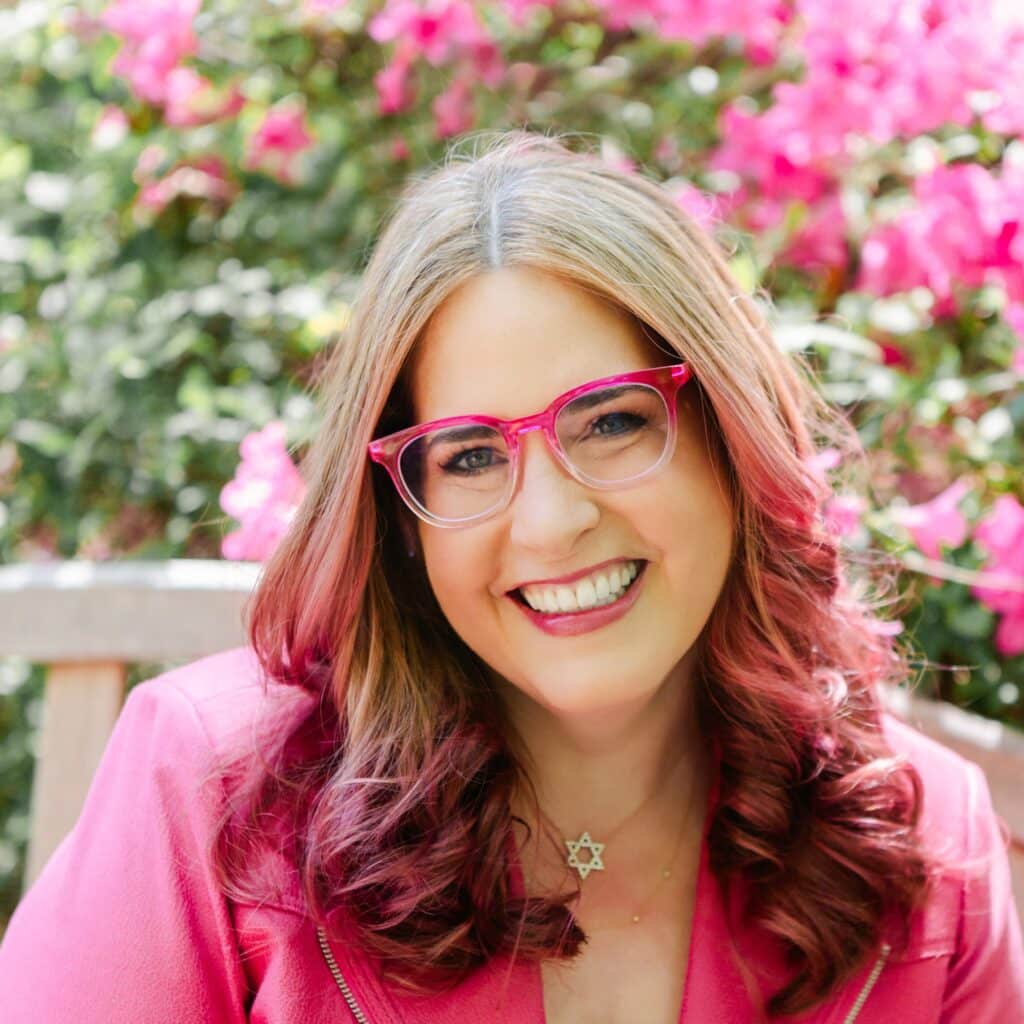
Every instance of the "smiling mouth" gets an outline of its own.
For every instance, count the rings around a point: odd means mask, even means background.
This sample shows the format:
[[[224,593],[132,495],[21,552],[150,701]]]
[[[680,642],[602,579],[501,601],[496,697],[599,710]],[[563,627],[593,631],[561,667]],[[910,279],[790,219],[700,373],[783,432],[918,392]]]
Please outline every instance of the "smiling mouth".
[[[648,563],[643,560],[629,560],[608,571],[596,573],[585,579],[573,584],[536,585],[512,590],[509,595],[516,601],[537,614],[567,615],[586,612],[618,603],[636,583]]]

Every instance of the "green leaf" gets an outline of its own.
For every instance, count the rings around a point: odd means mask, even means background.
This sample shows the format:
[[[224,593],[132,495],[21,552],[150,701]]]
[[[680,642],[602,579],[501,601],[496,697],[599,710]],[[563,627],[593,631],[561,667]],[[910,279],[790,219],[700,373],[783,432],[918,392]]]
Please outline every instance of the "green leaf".
[[[946,620],[949,627],[953,632],[966,638],[984,638],[991,634],[994,623],[994,614],[978,602],[953,608],[947,610]]]
[[[15,423],[11,433],[14,440],[41,453],[48,457],[56,458],[62,456],[69,450],[73,440],[73,436],[49,423],[37,420],[21,420]]]

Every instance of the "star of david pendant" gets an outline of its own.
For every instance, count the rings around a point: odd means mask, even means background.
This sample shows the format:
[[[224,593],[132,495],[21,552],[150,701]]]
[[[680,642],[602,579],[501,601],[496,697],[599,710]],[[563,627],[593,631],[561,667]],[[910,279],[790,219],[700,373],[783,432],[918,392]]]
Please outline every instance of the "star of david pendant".
[[[581,880],[585,880],[591,871],[603,871],[604,867],[601,857],[605,844],[596,842],[591,839],[588,831],[584,831],[577,840],[564,840],[569,852],[567,862],[570,867],[576,870]],[[589,858],[585,860],[579,860],[579,853],[583,850],[589,851]]]

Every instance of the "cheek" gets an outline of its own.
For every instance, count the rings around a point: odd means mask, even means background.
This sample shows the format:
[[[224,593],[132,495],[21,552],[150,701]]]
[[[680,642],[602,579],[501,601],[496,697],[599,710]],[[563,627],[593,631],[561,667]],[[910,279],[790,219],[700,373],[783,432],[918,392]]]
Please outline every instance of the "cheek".
[[[649,541],[656,546],[663,562],[668,582],[676,595],[697,600],[685,600],[684,605],[702,611],[709,600],[713,603],[724,582],[732,558],[734,529],[732,507],[726,492],[707,466],[702,473],[680,472],[665,482],[669,485],[661,495],[651,497],[646,503]]]
[[[467,542],[463,535],[453,542],[454,530],[451,535],[421,537],[421,547],[428,578],[438,604],[456,631],[462,633],[464,626],[480,621],[489,603],[488,583],[493,576],[490,570],[492,562],[484,546]]]

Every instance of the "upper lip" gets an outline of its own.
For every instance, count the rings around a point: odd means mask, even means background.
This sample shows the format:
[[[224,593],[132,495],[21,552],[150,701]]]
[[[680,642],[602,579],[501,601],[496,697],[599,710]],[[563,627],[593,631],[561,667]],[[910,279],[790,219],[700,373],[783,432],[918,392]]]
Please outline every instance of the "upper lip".
[[[631,561],[640,561],[640,559],[633,559],[626,557],[616,557],[571,573],[559,577],[525,581],[510,588],[509,593],[518,589],[534,586],[568,584],[597,572],[606,567]]]

